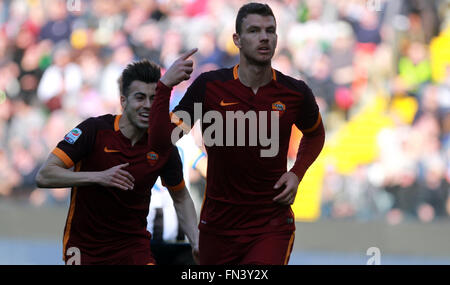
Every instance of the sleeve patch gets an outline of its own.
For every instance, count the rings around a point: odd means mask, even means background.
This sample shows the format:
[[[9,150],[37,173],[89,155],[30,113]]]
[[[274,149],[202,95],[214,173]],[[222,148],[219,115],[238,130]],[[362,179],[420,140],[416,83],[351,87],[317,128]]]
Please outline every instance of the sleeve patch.
[[[82,132],[79,128],[75,128],[71,130],[64,138],[65,141],[70,144],[74,144],[78,139],[81,136]]]

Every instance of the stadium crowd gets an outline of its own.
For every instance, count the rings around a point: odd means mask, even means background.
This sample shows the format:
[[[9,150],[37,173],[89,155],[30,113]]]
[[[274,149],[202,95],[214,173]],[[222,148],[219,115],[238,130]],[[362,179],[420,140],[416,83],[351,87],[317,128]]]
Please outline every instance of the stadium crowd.
[[[384,102],[380,111],[371,118],[377,124],[365,124],[362,129],[375,131],[372,141],[376,148],[375,155],[367,161],[354,160],[353,167],[344,171],[331,159],[326,160],[325,174],[321,177],[321,218],[348,219],[385,219],[392,224],[418,219],[424,223],[450,216],[450,54],[450,1],[403,0],[395,1],[373,0],[280,0],[268,2],[277,17],[278,48],[273,61],[273,67],[284,73],[305,80],[313,89],[322,113],[327,133],[327,145],[334,145],[342,130],[357,122],[358,116],[377,100]],[[70,191],[37,189],[33,179],[46,156],[71,127],[88,117],[120,112],[117,80],[124,67],[134,59],[147,58],[167,68],[183,51],[196,47],[194,78],[201,72],[237,64],[238,53],[231,36],[234,31],[234,14],[245,1],[237,0],[137,0],[133,1],[81,0],[2,0],[0,4],[0,180],[0,198],[25,200],[36,206],[67,203]],[[177,86],[172,94],[171,108],[181,99],[192,79]],[[191,185],[195,191],[201,191],[202,177],[191,168]],[[359,140],[358,128],[354,128],[349,139]],[[300,135],[292,140],[292,149],[296,149]],[[389,122],[379,127],[381,119]],[[291,158],[295,158],[295,151],[290,151]]]

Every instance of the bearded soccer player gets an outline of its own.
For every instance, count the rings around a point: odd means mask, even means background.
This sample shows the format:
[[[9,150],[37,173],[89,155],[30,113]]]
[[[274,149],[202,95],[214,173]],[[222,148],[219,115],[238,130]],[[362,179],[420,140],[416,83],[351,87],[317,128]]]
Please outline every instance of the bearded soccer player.
[[[119,79],[120,102],[124,112],[120,115],[109,114],[85,120],[65,136],[52,152],[36,177],[38,187],[72,187],[70,206],[66,222],[63,241],[63,259],[69,264],[68,260],[73,260],[73,254],[79,254],[79,261],[82,265],[103,264],[142,265],[155,263],[150,247],[151,234],[146,230],[150,199],[151,188],[159,176],[170,191],[180,223],[190,242],[195,256],[198,252],[198,237],[197,220],[193,202],[184,184],[181,161],[176,147],[167,148],[163,151],[159,151],[158,146],[148,145],[148,138],[155,136],[155,131],[149,128],[149,113],[155,94],[156,85],[160,77],[160,70],[158,66],[146,60],[129,64]]]
[[[159,123],[162,139],[173,143],[177,138],[178,127],[188,130],[197,119],[202,119],[202,130],[208,158],[206,192],[200,218],[199,256],[201,264],[263,264],[280,265],[288,263],[294,240],[295,221],[291,206],[296,196],[298,186],[308,168],[315,160],[323,147],[325,134],[318,106],[311,90],[304,82],[285,75],[271,67],[271,61],[277,44],[276,21],[271,9],[267,4],[249,3],[240,8],[236,21],[236,32],[233,36],[234,43],[240,50],[240,63],[231,68],[203,73],[191,84],[183,98],[170,116],[168,111],[171,88],[191,75],[193,62],[187,58],[194,50],[175,62],[158,82],[154,108],[150,125]],[[293,167],[287,172],[287,154],[292,124],[297,126],[303,133],[296,161]],[[254,144],[255,131],[262,132],[264,128],[276,136],[273,142],[279,144],[274,154],[263,155],[268,146],[260,140]],[[239,144],[239,124],[229,127],[227,123],[229,114],[234,114],[235,118],[244,115],[244,137],[245,145]],[[213,145],[207,141],[213,137],[205,138],[213,125],[216,132]],[[258,122],[251,129],[250,122],[251,117]],[[200,104],[201,112],[196,111]],[[219,130],[228,130],[224,134]]]

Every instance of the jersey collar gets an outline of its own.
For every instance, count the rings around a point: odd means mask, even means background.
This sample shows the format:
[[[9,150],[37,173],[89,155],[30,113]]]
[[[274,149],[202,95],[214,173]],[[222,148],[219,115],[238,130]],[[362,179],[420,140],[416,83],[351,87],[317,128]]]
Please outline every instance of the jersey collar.
[[[238,72],[238,70],[239,64],[236,64],[233,68],[233,74],[234,80],[239,79]],[[272,67],[272,78],[275,82],[276,80],[277,79],[275,70]]]
[[[121,115],[116,115],[114,123],[114,131],[119,131],[119,121],[121,117]]]

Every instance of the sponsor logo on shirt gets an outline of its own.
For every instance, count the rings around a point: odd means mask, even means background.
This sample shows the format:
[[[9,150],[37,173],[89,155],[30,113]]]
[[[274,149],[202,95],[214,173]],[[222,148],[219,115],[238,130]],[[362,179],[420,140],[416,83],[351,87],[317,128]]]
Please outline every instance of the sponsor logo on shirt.
[[[106,145],[104,148],[104,152],[110,153],[121,152],[118,150],[112,149],[108,149],[108,148]]]
[[[70,144],[74,144],[79,137],[81,136],[82,132],[79,128],[73,128],[64,138],[64,140]]]
[[[155,152],[152,151],[147,153],[147,159],[151,166],[154,166],[157,162],[159,158],[159,155]]]
[[[224,101],[223,99],[220,103],[220,106],[229,106],[239,104],[239,102],[224,102]]]

